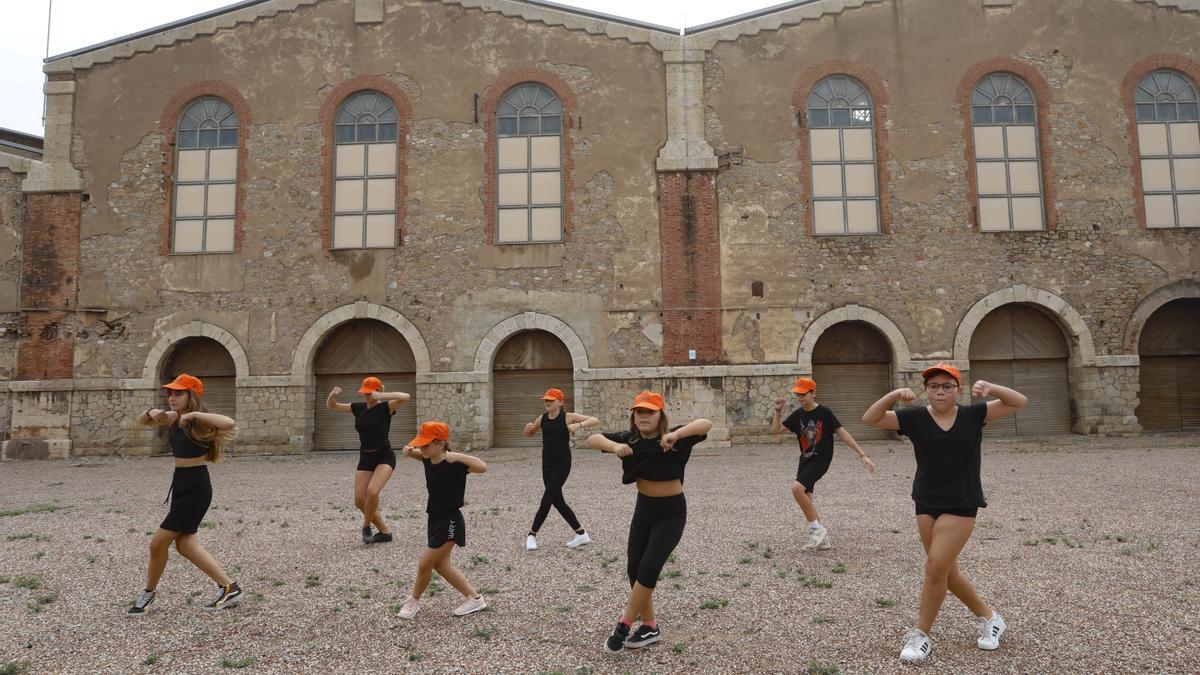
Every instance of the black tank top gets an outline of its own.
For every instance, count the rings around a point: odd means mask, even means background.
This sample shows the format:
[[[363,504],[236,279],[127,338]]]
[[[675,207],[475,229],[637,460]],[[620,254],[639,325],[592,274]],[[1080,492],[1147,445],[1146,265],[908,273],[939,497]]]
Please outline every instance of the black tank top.
[[[369,407],[366,402],[356,402],[351,404],[351,410],[355,417],[355,428],[360,438],[360,450],[364,451],[391,450],[389,439],[390,427],[392,417],[395,413],[391,411],[388,402],[384,401]]]
[[[168,440],[169,446],[174,457],[187,459],[207,456],[209,446],[199,443],[192,439],[183,427],[176,422],[171,425]]]
[[[555,468],[570,467],[571,460],[570,434],[566,420],[567,414],[564,410],[560,410],[556,418],[551,419],[548,414],[542,414],[540,425],[542,437],[542,460],[543,468]]]

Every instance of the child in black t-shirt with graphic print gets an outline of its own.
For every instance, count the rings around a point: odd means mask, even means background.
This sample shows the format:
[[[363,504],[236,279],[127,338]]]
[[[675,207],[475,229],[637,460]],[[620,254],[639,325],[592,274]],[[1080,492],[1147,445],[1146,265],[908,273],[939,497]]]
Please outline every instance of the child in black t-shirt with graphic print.
[[[800,406],[781,423],[780,416],[785,401],[781,399],[776,400],[772,426],[773,433],[780,434],[786,429],[796,434],[801,452],[796,478],[792,488],[793,495],[808,521],[810,534],[809,541],[803,546],[804,550],[828,550],[831,546],[827,530],[820,522],[813,500],[813,491],[816,483],[828,470],[833,456],[833,439],[835,435],[854,451],[869,472],[875,471],[875,465],[829,408],[819,404],[815,401],[816,383],[811,378],[801,377],[792,385],[792,391],[796,396]]]

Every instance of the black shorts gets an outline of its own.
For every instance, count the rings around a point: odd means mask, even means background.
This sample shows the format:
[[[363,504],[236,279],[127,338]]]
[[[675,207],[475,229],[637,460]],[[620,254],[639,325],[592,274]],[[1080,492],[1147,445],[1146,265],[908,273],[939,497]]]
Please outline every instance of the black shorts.
[[[394,470],[396,466],[396,457],[393,449],[388,448],[383,450],[367,451],[360,450],[360,458],[356,470],[361,471],[374,472],[375,468],[381,464],[387,464]]]
[[[436,549],[451,541],[460,547],[466,547],[465,521],[461,510],[428,514],[427,535],[427,543],[429,548]]]
[[[805,488],[806,492],[812,493],[814,489],[816,482],[825,475],[829,468],[831,463],[831,457],[825,457],[815,456],[806,459],[802,458],[799,464],[796,477],[796,481],[802,484]]]
[[[160,525],[162,529],[185,534],[195,534],[211,503],[212,497],[212,487],[207,464],[193,467],[175,467],[170,492],[170,510]]]
[[[969,518],[976,518],[977,514],[978,508],[944,508],[930,507],[919,503],[915,503],[915,515],[929,515],[935,520],[942,515],[951,515]]]

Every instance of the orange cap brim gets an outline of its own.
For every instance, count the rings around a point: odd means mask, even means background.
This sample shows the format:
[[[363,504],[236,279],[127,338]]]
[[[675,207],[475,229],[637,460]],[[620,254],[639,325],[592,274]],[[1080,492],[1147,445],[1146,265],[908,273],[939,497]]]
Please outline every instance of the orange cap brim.
[[[961,381],[960,376],[950,371],[943,368],[931,367],[922,372],[922,377],[928,379],[933,374],[939,373],[948,375],[961,385]]]
[[[361,394],[370,393],[376,391],[376,389],[363,387],[359,387],[361,388],[357,392]]]
[[[655,410],[662,410],[663,408],[659,406],[653,404],[647,403],[640,403],[630,407],[630,410],[640,409]]]
[[[191,391],[190,387],[172,382],[167,384],[162,385],[161,388],[184,391]]]
[[[436,439],[434,437],[426,436],[417,436],[408,444],[414,447],[423,447]]]

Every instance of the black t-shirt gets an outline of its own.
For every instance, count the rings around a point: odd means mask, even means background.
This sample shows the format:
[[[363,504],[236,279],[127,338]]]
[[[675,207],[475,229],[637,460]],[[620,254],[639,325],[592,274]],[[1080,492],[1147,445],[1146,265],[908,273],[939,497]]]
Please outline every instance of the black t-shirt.
[[[570,435],[566,421],[567,413],[560,410],[559,415],[552,420],[548,414],[542,414],[540,421],[540,426],[542,438],[542,463],[543,469],[569,467],[571,463],[571,456]]]
[[[444,461],[435,464],[425,457],[423,461],[428,497],[426,513],[435,513],[452,512],[462,507],[464,503],[466,480],[469,468],[465,463]]]
[[[612,433],[603,433],[604,437],[615,442],[629,445],[633,450],[633,454],[622,459],[623,476],[622,483],[629,484],[638,479],[657,481],[683,480],[685,467],[690,457],[693,447],[706,439],[707,435],[697,435],[678,439],[673,449],[665,451],[660,444],[660,438],[630,440],[631,436],[630,430]],[[670,430],[675,431],[683,427],[679,425]]]
[[[360,449],[365,451],[384,450],[390,449],[389,436],[391,419],[394,414],[388,402],[382,401],[370,407],[364,402],[350,403],[351,410],[355,418],[355,428],[360,438]]]
[[[796,434],[801,453],[801,460],[829,462],[832,458],[834,434],[842,425],[833,412],[825,406],[818,404],[811,412],[801,407],[792,412],[781,424],[786,428]]]
[[[958,405],[956,418],[949,431],[942,430],[936,423],[925,406],[906,407],[896,411],[900,433],[908,437],[913,444],[917,466],[913,482],[912,499],[921,505],[939,508],[973,508],[986,506],[980,478],[982,430],[987,418],[987,402],[979,402],[968,406]]]
[[[170,427],[168,441],[173,457],[180,458],[195,458],[207,456],[210,447],[194,440],[188,432],[176,421]]]

